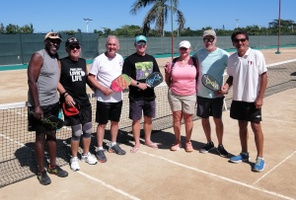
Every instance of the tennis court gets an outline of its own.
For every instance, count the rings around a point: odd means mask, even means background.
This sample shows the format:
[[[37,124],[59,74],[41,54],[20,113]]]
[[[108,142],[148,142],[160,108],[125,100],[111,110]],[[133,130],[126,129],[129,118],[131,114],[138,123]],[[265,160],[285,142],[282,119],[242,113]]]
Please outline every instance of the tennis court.
[[[197,150],[204,145],[205,139],[199,119],[194,122],[193,145],[196,151],[189,154],[182,150],[175,152],[169,151],[169,147],[174,141],[174,137],[170,118],[166,98],[166,86],[158,87],[158,100],[157,105],[160,112],[157,116],[164,116],[155,121],[152,139],[160,144],[158,151],[142,145],[139,153],[133,154],[129,153],[133,140],[129,128],[131,122],[122,115],[122,131],[119,136],[119,141],[128,153],[124,156],[107,153],[108,162],[104,164],[98,164],[93,167],[81,162],[81,171],[75,173],[70,170],[68,164],[63,168],[69,171],[69,177],[62,179],[51,176],[52,184],[46,187],[39,184],[35,176],[27,179],[1,188],[0,199],[50,199],[54,198],[67,199],[91,199],[95,198],[102,199],[187,199],[205,198],[210,199],[296,199],[296,194],[294,187],[296,183],[296,179],[293,175],[296,171],[295,125],[296,115],[295,101],[296,97],[295,82],[296,62],[289,57],[282,60],[272,61],[266,56],[267,61],[270,65],[269,70],[269,81],[263,111],[263,130],[265,134],[265,149],[266,169],[261,173],[250,172],[252,163],[231,164],[228,160],[217,155],[214,151],[209,154],[200,154]],[[14,154],[9,158],[2,158],[0,163],[1,175],[12,172],[8,169],[2,173],[3,160],[8,159],[20,165],[21,169],[30,173],[35,169],[29,169],[34,163],[32,148],[34,140],[22,141],[17,133],[27,134],[25,125],[19,121],[25,121],[26,109],[9,111],[8,117],[0,118],[4,124],[10,124],[10,131],[0,129],[1,137],[1,145],[9,141],[9,147]],[[223,115],[225,128],[224,145],[230,153],[235,154],[240,153],[240,148],[236,121],[229,118],[229,112],[225,111]],[[255,149],[252,132],[250,132],[250,144],[251,162],[255,159]],[[70,134],[65,133],[66,138],[60,138],[59,145],[68,151],[67,138]],[[66,164],[68,158],[59,155],[60,162]],[[20,161],[25,155],[32,158],[25,161]],[[16,121],[10,122],[4,118],[14,118]],[[229,107],[231,93],[229,93],[227,103]],[[16,159],[14,158],[21,150],[22,152]],[[215,135],[212,140],[217,144]],[[61,130],[60,134],[68,130]],[[278,56],[273,53],[272,57]],[[275,66],[270,63],[277,63]],[[23,82],[23,87],[27,87]],[[284,53],[280,56],[284,57]]]

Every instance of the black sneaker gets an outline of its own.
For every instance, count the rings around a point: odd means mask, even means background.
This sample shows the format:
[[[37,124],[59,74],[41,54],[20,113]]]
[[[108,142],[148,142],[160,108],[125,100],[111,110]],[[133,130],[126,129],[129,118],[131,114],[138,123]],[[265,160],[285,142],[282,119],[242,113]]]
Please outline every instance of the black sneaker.
[[[227,158],[229,155],[229,154],[225,149],[223,145],[219,145],[217,148],[217,150],[221,157]]]
[[[213,142],[209,142],[201,149],[200,150],[201,153],[207,153],[215,148],[215,147]]]
[[[37,173],[37,177],[40,183],[40,184],[44,185],[48,185],[52,182],[51,181],[47,174],[45,170],[43,172],[39,172]]]
[[[123,149],[122,150],[118,144],[116,144],[112,146],[109,146],[108,152],[111,153],[115,153],[119,155],[125,155],[126,153]]]
[[[96,156],[99,162],[104,163],[108,160],[107,159],[105,155],[104,150],[99,150],[96,154]]]
[[[57,165],[53,168],[52,169],[49,165],[47,170],[48,172],[48,173],[56,175],[59,177],[66,177],[68,176],[68,172],[62,169],[58,166]]]

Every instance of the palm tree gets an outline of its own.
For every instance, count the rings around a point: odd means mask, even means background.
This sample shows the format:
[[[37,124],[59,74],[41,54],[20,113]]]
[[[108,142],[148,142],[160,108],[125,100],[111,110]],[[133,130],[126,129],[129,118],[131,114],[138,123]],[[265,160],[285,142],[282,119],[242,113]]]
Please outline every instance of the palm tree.
[[[170,10],[172,13],[176,13],[176,21],[178,25],[178,29],[181,30],[184,28],[185,23],[185,19],[183,13],[179,10],[177,9],[179,1],[177,0],[136,0],[136,2],[132,5],[132,9],[130,11],[131,14],[136,15],[138,11],[142,8],[144,8],[147,6],[152,5],[152,7],[148,12],[145,17],[143,21],[143,25],[142,30],[144,35],[148,35],[151,25],[151,24],[155,23],[155,28],[160,34],[164,36],[164,25],[168,18],[168,14]]]

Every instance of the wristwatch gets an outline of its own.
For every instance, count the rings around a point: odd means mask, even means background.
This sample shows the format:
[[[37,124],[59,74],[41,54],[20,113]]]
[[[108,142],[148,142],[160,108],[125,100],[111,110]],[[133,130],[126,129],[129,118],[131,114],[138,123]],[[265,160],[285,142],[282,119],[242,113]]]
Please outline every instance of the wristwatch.
[[[139,86],[139,82],[137,82],[136,84],[137,88]]]

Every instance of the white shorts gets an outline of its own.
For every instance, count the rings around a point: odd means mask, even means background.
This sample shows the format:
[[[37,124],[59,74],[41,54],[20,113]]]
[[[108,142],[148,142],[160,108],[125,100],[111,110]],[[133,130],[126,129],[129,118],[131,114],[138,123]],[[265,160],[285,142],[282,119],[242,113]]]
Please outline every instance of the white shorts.
[[[179,95],[175,93],[169,89],[168,94],[168,98],[170,106],[172,111],[181,111],[187,114],[193,114],[195,113],[196,99],[196,94],[188,95],[187,96]]]

